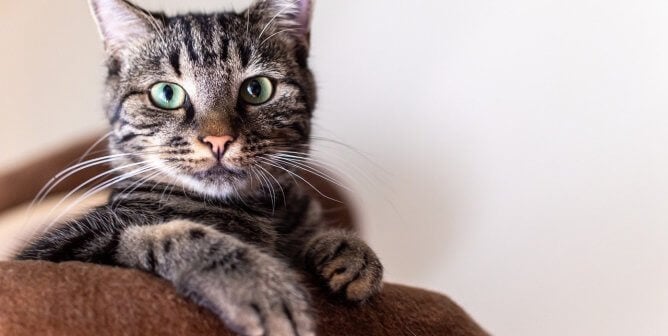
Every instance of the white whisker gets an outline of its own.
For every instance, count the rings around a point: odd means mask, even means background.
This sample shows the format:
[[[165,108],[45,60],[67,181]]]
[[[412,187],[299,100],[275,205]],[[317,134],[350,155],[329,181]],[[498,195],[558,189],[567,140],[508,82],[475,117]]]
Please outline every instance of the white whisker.
[[[77,163],[79,163],[83,161],[90,153],[91,155],[91,151],[95,148],[101,143],[110,137],[113,133],[113,131],[110,131],[97,140],[97,141],[90,146],[79,159]]]
[[[308,161],[303,161],[299,162],[296,158],[291,160],[277,156],[271,156],[273,159],[278,160],[283,163],[288,164],[296,168],[306,171],[324,179],[325,180],[334,184],[348,191],[352,191],[352,189],[336,180],[335,178],[316,168],[308,165]]]
[[[284,205],[285,206],[287,207],[286,201],[286,197],[282,186],[278,179],[265,168],[259,165],[257,167],[263,170],[264,171],[275,181],[279,188],[281,192]]]
[[[60,219],[83,201],[87,199],[91,196],[99,192],[104,190],[113,185],[133,177],[152,170],[159,169],[156,167],[148,166],[144,166],[114,178],[99,185],[87,191],[81,196],[78,198],[55,218],[45,229],[48,229],[60,220]],[[80,187],[71,192],[58,203],[54,208],[55,209],[59,207],[65,200],[80,188]],[[146,161],[135,164],[144,164],[148,161]],[[50,217],[52,210],[47,217]]]
[[[273,187],[270,182],[268,177],[267,177],[263,171],[258,171],[259,175],[260,173],[267,186],[269,190],[271,202],[272,204],[272,214],[275,210],[275,192]]]
[[[267,164],[280,169],[295,177],[299,179],[305,183],[309,186],[321,196],[332,201],[339,203],[344,203],[324,194],[317,188],[312,184],[297,174],[294,173],[282,166],[278,164],[276,164],[269,160],[265,158],[258,158]]]
[[[150,161],[141,161],[143,162],[134,163],[111,169],[97,175],[89,179],[72,190],[61,199],[52,209],[48,214],[47,217],[50,217],[56,209],[62,205],[67,199],[90,183],[98,179],[111,174],[116,171],[117,171],[131,167],[148,163]]]
[[[119,197],[115,200],[120,200],[120,196],[131,194],[151,179],[161,174],[163,174],[164,173],[159,170],[158,171],[152,174],[150,174],[134,182],[129,186],[125,188],[120,192],[116,195]],[[111,204],[112,209],[116,209],[116,208],[120,202],[113,201]],[[130,189],[129,193],[127,191]]]
[[[67,169],[52,178],[38,193],[31,204],[31,207],[41,202],[55,187],[66,179],[75,174],[83,170],[99,165],[105,164],[116,160],[125,155],[120,155],[117,157],[104,157],[91,160],[83,162]]]

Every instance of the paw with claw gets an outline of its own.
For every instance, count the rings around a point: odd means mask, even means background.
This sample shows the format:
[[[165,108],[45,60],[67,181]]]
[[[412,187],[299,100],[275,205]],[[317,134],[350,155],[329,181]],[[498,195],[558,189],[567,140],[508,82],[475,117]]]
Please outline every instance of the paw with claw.
[[[363,301],[380,291],[382,284],[383,267],[378,258],[368,245],[358,238],[350,234],[343,232],[333,231],[315,237],[308,245],[304,257],[307,265],[332,293],[339,294],[351,301]]]

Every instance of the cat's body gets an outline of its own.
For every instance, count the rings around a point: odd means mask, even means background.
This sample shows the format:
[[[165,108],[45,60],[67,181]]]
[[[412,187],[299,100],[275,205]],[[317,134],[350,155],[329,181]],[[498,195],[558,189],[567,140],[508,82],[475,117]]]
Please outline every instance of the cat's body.
[[[310,120],[316,99],[313,79],[307,63],[310,10],[309,0],[260,0],[243,13],[192,14],[173,17],[147,12],[123,0],[91,0],[109,56],[106,107],[111,126],[110,156],[98,163],[111,162],[116,176],[108,184],[114,191],[109,203],[40,235],[16,257],[20,259],[38,259],[58,262],[74,260],[142,269],[171,281],[183,294],[216,312],[233,329],[245,335],[313,335],[314,328],[307,295],[293,267],[311,271],[329,290],[353,301],[363,301],[381,289],[382,267],[372,250],[352,234],[326,228],[322,223],[318,202],[300,189],[294,170],[307,166]]]

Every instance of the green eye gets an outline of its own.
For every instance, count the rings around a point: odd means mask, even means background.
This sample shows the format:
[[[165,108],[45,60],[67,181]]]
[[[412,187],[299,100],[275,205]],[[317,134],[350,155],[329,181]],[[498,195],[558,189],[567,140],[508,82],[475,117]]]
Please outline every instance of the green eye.
[[[253,105],[257,105],[264,104],[272,98],[274,91],[274,87],[272,82],[269,78],[261,76],[250,78],[243,82],[240,91],[240,96],[243,101],[249,104]]]
[[[164,82],[160,82],[153,85],[150,90],[150,98],[152,103],[157,107],[168,110],[173,110],[181,108],[184,104],[186,99],[186,92],[182,87],[176,84]]]

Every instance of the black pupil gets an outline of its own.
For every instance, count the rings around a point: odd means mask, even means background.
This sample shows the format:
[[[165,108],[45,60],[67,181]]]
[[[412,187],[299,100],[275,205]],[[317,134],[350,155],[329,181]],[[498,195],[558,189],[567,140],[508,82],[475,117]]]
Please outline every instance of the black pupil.
[[[164,97],[166,101],[170,101],[173,99],[174,93],[172,86],[166,85],[163,90]]]
[[[253,80],[249,82],[247,87],[247,91],[251,96],[256,98],[260,96],[262,92],[262,86],[259,82],[258,80]]]

